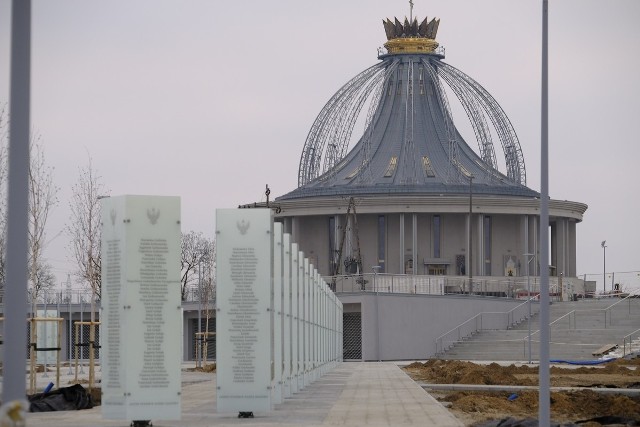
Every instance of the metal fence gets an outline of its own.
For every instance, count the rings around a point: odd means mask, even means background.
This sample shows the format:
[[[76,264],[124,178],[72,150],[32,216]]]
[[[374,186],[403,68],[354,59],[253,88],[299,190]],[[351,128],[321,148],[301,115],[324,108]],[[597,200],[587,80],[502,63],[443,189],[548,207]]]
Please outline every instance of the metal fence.
[[[593,287],[596,295],[601,295],[605,293],[618,292],[628,292],[632,289],[640,288],[640,271],[610,272],[603,272],[581,274],[576,277],[580,278],[589,283],[593,283]]]
[[[462,276],[440,276],[418,275],[378,274],[366,273],[368,274],[353,275],[331,276],[325,278],[335,292],[340,293],[368,292],[424,294],[436,295],[455,294],[466,294],[526,299],[528,295],[535,295],[540,293],[540,280],[538,276],[524,277],[498,277],[482,276],[470,279]],[[566,292],[582,296],[586,295],[582,280],[573,278],[563,280],[555,277],[549,280],[550,294],[559,298],[563,285]]]

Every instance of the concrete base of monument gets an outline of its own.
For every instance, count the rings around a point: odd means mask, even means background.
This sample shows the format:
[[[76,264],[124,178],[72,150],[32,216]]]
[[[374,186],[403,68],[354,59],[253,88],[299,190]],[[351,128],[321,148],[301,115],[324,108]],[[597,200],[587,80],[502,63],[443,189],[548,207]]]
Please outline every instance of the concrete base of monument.
[[[238,419],[237,414],[217,414],[216,409],[216,373],[188,371],[195,364],[183,365],[182,378],[182,411],[181,420],[151,420],[154,427],[197,427],[246,425],[249,421],[253,427],[289,425],[304,426],[339,425],[358,426],[436,425],[441,426],[463,426],[445,407],[423,390],[394,363],[362,362],[343,362],[308,386],[266,413],[254,412],[254,420]],[[128,426],[129,422],[103,419],[100,407],[89,410],[27,414],[27,425],[45,425],[49,427]]]

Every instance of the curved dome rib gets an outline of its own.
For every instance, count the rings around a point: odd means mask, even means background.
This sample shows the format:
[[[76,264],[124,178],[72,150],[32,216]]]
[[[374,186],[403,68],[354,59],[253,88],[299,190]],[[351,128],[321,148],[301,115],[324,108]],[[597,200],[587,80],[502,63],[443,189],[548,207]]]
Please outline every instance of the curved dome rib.
[[[314,122],[310,130],[305,142],[300,162],[298,176],[298,186],[302,186],[320,175],[320,165],[327,139],[333,133],[335,137],[335,130],[341,127],[344,116],[340,117],[341,113],[347,104],[353,100],[354,94],[358,92],[365,86],[367,82],[384,69],[384,63],[377,63],[355,76],[334,94],[321,111]],[[338,141],[333,144],[339,144],[343,141]]]
[[[439,72],[450,74],[451,78],[456,78],[476,94],[478,100],[489,117],[495,128],[503,147],[507,172],[507,177],[520,184],[526,185],[526,171],[524,158],[518,138],[514,129],[506,114],[497,102],[480,84],[458,69],[446,63],[440,62]]]
[[[453,119],[448,101],[447,95],[443,88],[437,75],[436,67],[429,61],[422,59],[422,62],[427,70],[437,93],[436,97],[442,111],[444,119],[445,129],[447,137],[447,145],[445,148],[448,154],[449,164],[447,170],[447,178],[448,182],[459,182],[461,174],[459,166],[457,133],[453,124]]]
[[[378,115],[381,113],[378,107],[384,90],[388,85],[389,80],[399,63],[397,60],[392,62],[390,66],[386,67],[384,74],[384,78],[379,86],[377,86],[374,93],[368,110],[364,128],[364,136],[360,153],[362,158],[360,173],[357,174],[358,182],[362,184],[370,183],[373,179],[370,166],[371,156],[371,137],[376,126]]]
[[[452,78],[451,74],[441,73],[438,75],[444,80],[454,93],[463,107],[471,124],[479,146],[480,156],[487,167],[497,172],[498,169],[495,152],[491,135],[485,116],[475,97],[467,86],[461,84],[459,80]]]
[[[329,142],[324,157],[324,163],[321,173],[329,172],[327,178],[331,178],[337,169],[333,167],[346,155],[353,130],[354,127],[366,100],[371,94],[376,92],[376,87],[380,85],[385,73],[377,73],[368,80],[364,82],[358,90],[348,92],[345,102],[342,102],[336,112],[339,118],[330,135]]]

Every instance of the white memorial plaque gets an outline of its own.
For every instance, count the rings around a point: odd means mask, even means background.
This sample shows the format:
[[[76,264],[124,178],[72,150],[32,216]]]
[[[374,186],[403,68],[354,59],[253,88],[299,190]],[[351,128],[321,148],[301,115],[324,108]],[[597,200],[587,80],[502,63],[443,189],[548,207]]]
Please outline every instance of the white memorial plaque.
[[[309,283],[310,297],[310,320],[309,324],[310,328],[310,362],[309,366],[310,374],[310,381],[312,382],[316,379],[316,374],[315,370],[316,366],[316,338],[317,334],[316,327],[317,301],[315,279],[316,281],[315,269],[314,265],[310,263],[310,279]]]
[[[299,346],[299,389],[303,389],[307,385],[306,378],[306,344],[307,340],[306,333],[306,313],[308,309],[305,307],[306,303],[306,292],[305,288],[308,281],[305,275],[305,261],[308,266],[308,259],[305,258],[303,252],[299,250],[299,284],[298,282],[299,290],[299,338],[300,339]]]
[[[217,353],[217,409],[218,413],[233,412],[266,412],[271,410],[271,308],[273,229],[272,211],[268,209],[218,209],[216,217],[217,251]]]
[[[304,325],[304,385],[305,387],[310,384],[310,363],[311,359],[310,350],[311,337],[310,332],[311,332],[310,323],[311,319],[310,314],[311,303],[310,288],[310,264],[308,258],[304,258],[303,268],[304,282],[304,289],[303,293],[304,297],[304,316],[305,320]]]
[[[102,415],[108,419],[147,420],[179,420],[181,416],[181,336],[180,249],[180,199],[176,197],[152,196],[120,196],[102,199],[102,347]]]
[[[299,383],[300,369],[300,337],[299,318],[300,314],[299,293],[299,266],[300,254],[297,243],[292,243],[291,247],[292,255],[291,277],[292,303],[292,345],[292,378],[291,385],[292,393],[298,392],[301,388]]]
[[[282,224],[278,222],[274,222],[273,268],[273,365],[273,377],[272,394],[273,404],[280,404],[283,400],[282,384],[283,362],[283,351],[282,334],[283,322],[282,317],[283,295],[283,241]]]
[[[291,396],[291,375],[292,371],[291,366],[292,361],[291,336],[291,263],[291,235],[286,232],[283,236],[283,326],[283,393],[285,398]]]

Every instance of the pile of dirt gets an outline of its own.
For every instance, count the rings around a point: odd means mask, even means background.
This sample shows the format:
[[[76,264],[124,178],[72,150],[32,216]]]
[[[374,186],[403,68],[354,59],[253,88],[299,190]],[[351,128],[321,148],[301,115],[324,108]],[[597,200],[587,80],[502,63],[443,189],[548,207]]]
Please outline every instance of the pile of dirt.
[[[186,371],[193,372],[202,372],[211,373],[216,372],[216,363],[211,363],[207,364],[203,365],[205,366],[192,368],[187,368]]]
[[[534,386],[538,384],[538,366],[516,365],[503,366],[496,363],[485,365],[464,361],[432,359],[424,363],[414,362],[404,368],[411,377],[418,382],[440,384],[516,385]],[[558,387],[562,386],[624,388],[640,388],[640,358],[631,360],[619,360],[598,366],[565,368],[554,366],[550,368],[550,376],[551,386]]]
[[[538,367],[522,365],[502,366],[496,363],[485,365],[462,361],[433,359],[423,363],[416,362],[403,368],[418,383],[445,384],[508,385],[536,386],[538,383]],[[442,402],[446,402],[451,412],[468,426],[511,417],[520,418],[536,418],[538,414],[538,391],[525,391],[516,393],[504,391],[472,391],[457,392],[432,390],[428,392]],[[562,423],[582,421],[604,416],[617,416],[640,421],[640,396],[628,396],[620,394],[602,394],[587,389],[569,392],[551,392],[551,413],[553,421]],[[550,372],[551,386],[589,387],[640,388],[640,359],[621,360],[593,367],[551,367]],[[584,425],[591,426],[606,425],[596,422],[591,422]]]
[[[455,392],[435,396],[438,400],[450,402],[450,410],[467,425],[510,417],[520,418],[537,417],[538,413],[538,394],[535,390],[516,393],[506,392]],[[616,416],[640,420],[640,397],[632,396],[600,394],[589,390],[571,392],[551,392],[551,402],[550,406],[552,417],[555,422],[576,422],[604,416]]]

